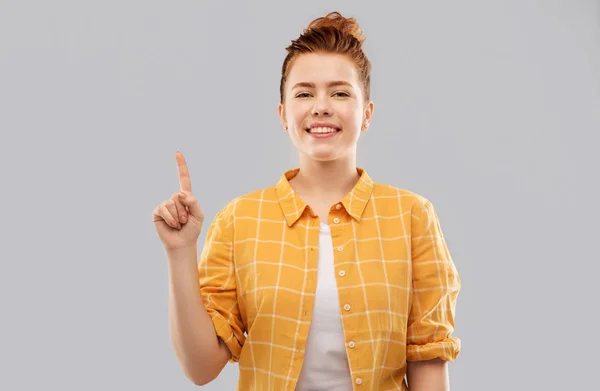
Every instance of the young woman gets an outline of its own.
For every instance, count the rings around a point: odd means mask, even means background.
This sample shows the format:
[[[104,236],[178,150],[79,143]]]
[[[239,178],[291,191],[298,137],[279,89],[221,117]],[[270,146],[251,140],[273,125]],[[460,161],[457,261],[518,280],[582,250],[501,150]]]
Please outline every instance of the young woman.
[[[389,390],[449,390],[447,363],[457,358],[461,340],[452,336],[456,301],[461,282],[447,248],[434,207],[426,198],[413,192],[373,181],[364,169],[356,166],[357,144],[360,134],[368,129],[375,107],[369,96],[370,64],[361,47],[364,37],[354,18],[345,18],[336,11],[311,22],[302,35],[287,48],[288,54],[283,64],[278,112],[282,124],[300,154],[299,167],[284,172],[274,185],[232,199],[216,216],[207,230],[206,240],[197,265],[197,241],[205,216],[192,192],[190,177],[182,154],[177,153],[181,190],[153,210],[155,226],[167,252],[170,278],[170,320],[172,344],[186,374],[195,384],[205,384],[217,377],[227,361],[240,363],[239,390]]]

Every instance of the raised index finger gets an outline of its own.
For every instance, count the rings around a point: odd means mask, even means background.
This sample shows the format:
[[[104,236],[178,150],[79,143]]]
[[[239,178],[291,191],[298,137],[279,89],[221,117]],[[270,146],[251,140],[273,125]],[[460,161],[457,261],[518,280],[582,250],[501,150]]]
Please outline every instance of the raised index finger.
[[[192,192],[191,184],[191,180],[189,174],[185,159],[181,152],[177,152],[176,157],[179,175],[180,186],[180,190],[186,192]]]

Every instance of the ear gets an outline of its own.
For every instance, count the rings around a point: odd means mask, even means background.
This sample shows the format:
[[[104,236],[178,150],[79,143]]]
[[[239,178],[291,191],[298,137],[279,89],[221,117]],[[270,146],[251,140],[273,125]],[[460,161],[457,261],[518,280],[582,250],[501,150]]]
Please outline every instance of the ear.
[[[278,109],[277,110],[280,121],[285,130],[287,131],[288,127],[285,112],[285,108],[284,104],[279,103],[278,105]]]
[[[372,120],[373,113],[374,111],[374,105],[373,101],[370,101],[365,110],[363,116],[363,122],[361,130],[363,131],[367,131],[370,123]]]

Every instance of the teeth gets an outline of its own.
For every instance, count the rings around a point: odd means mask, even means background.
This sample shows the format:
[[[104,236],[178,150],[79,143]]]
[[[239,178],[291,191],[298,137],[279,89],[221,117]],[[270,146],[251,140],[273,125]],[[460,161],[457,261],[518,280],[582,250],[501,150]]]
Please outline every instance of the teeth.
[[[310,129],[309,128],[309,132],[314,133],[330,133],[337,132],[337,129],[324,127],[318,127]]]

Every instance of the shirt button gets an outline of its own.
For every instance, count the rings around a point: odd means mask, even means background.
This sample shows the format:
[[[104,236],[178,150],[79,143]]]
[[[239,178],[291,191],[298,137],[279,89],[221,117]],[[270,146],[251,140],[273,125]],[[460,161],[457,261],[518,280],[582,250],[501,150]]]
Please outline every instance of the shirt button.
[[[342,209],[341,208],[341,204],[338,203],[335,208],[338,210]]]
[[[341,275],[341,277],[345,276],[345,272],[344,270],[340,270],[338,273],[340,277]]]
[[[343,247],[341,246],[336,249],[341,252],[342,250],[343,252]]]
[[[350,310],[351,306],[349,304],[345,304],[344,307],[345,310],[348,311]]]
[[[335,224],[338,224],[340,221],[340,219],[336,217],[337,218],[333,218],[335,219],[333,220]]]
[[[357,378],[355,382],[356,382],[356,384],[360,385],[362,384],[362,380],[361,378]]]
[[[355,345],[354,341],[350,341],[348,344],[349,349],[350,348],[354,348],[355,346]]]

